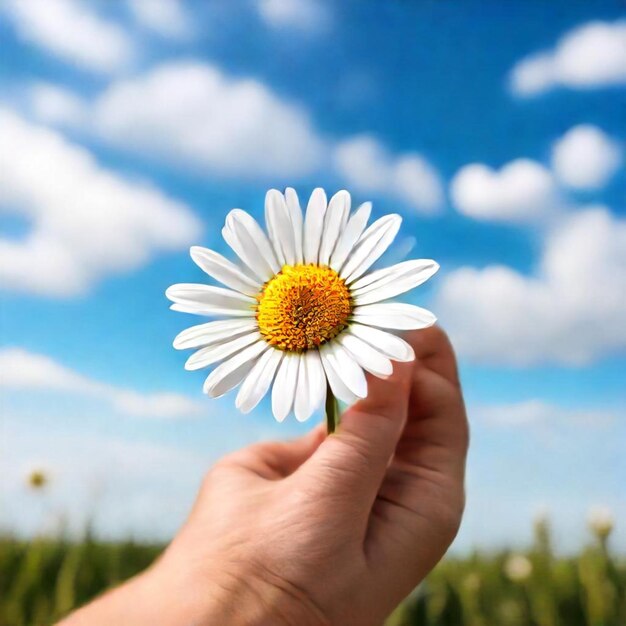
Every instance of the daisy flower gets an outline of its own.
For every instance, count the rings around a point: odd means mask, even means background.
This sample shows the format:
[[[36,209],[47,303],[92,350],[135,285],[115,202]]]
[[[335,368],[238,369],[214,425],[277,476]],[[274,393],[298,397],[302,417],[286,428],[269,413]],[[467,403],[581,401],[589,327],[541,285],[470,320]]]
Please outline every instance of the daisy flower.
[[[37,468],[29,472],[26,477],[26,483],[29,488],[36,491],[41,490],[45,488],[49,481],[49,477],[47,473],[43,469]]]
[[[594,506],[589,511],[587,519],[588,525],[594,534],[600,538],[603,539],[607,538],[612,532],[614,525],[614,519],[610,509],[606,507]]]
[[[521,554],[512,554],[506,561],[504,565],[504,570],[507,577],[514,582],[521,582],[529,578],[532,573],[533,568],[532,563],[527,557]]]
[[[351,214],[351,199],[348,191],[339,191],[328,201],[323,188],[313,190],[304,218],[295,189],[287,188],[284,195],[275,189],[267,192],[265,203],[267,235],[255,219],[243,210],[233,209],[228,215],[221,235],[243,263],[235,264],[213,250],[193,246],[189,253],[201,270],[226,287],[201,284],[174,284],[165,292],[175,311],[224,318],[187,328],[174,339],[175,349],[198,349],[185,363],[186,370],[199,370],[219,363],[204,382],[204,390],[210,397],[219,397],[241,384],[235,404],[243,413],[251,411],[272,387],[272,412],[280,422],[292,411],[300,422],[309,418],[325,401],[330,432],[334,429],[336,417],[335,397],[348,405],[367,395],[366,371],[383,379],[392,373],[392,361],[412,361],[415,355],[410,345],[390,331],[426,328],[437,320],[431,312],[414,305],[388,301],[420,285],[436,272],[439,264],[429,259],[408,260],[373,272],[369,270],[392,243],[402,223],[399,214],[385,215],[368,226],[372,203],[366,201]]]

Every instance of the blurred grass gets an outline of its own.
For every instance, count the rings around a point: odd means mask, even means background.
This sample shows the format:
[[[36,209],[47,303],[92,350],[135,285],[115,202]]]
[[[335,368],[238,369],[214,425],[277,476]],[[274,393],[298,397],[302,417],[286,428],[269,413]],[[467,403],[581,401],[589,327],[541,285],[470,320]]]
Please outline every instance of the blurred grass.
[[[559,558],[553,554],[547,522],[541,521],[536,525],[534,546],[525,552],[474,553],[462,558],[447,557],[394,613],[387,622],[388,626],[626,626],[626,561],[611,554],[607,544],[610,531],[596,531],[592,542],[575,556]],[[114,543],[100,541],[88,534],[82,542],[42,537],[26,542],[8,536],[0,537],[0,626],[42,626],[52,623],[74,608],[147,567],[161,552],[163,546],[142,544],[131,541]]]

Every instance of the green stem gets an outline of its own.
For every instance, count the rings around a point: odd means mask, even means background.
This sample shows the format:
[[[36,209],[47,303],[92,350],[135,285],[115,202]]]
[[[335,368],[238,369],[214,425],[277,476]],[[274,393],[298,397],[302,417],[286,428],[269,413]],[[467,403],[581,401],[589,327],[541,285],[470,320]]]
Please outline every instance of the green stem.
[[[340,412],[338,402],[333,393],[329,385],[327,385],[326,401],[325,406],[327,433],[331,434],[335,432],[340,420]]]

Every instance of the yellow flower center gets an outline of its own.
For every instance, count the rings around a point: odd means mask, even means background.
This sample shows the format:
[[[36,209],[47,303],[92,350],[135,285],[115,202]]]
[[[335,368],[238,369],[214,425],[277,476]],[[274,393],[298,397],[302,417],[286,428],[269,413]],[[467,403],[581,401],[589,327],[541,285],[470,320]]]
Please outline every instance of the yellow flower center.
[[[282,350],[298,352],[317,347],[338,335],[345,327],[352,310],[350,292],[336,271],[328,267],[321,267],[313,265],[285,265],[281,272],[268,281],[258,299],[257,319],[260,332],[270,344]]]

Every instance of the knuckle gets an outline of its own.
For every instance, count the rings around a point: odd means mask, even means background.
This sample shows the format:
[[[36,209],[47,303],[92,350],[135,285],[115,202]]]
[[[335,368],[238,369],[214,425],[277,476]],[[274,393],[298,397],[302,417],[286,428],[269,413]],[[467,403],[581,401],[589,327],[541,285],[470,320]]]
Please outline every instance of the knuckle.
[[[234,469],[238,465],[233,455],[229,454],[216,461],[214,464],[205,474],[202,481],[202,488],[204,489],[213,485],[217,482],[222,480],[223,478],[232,474]]]
[[[464,508],[464,497],[460,497],[457,501],[450,503],[446,506],[439,507],[432,512],[434,516],[440,532],[444,539],[450,543],[454,540],[459,530]]]
[[[429,333],[431,340],[435,345],[441,348],[446,348],[452,351],[452,345],[448,335],[446,331],[439,325],[435,325],[425,330]]]

